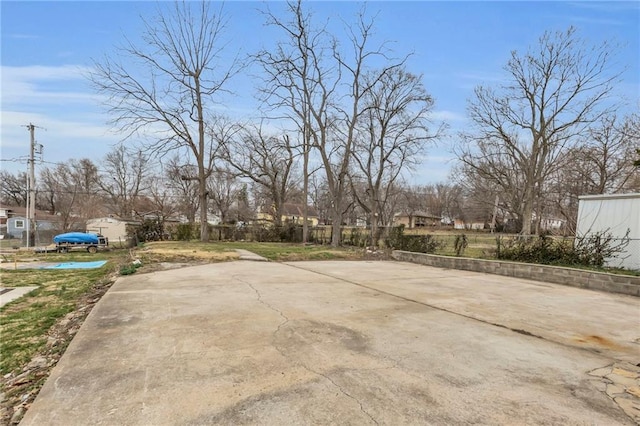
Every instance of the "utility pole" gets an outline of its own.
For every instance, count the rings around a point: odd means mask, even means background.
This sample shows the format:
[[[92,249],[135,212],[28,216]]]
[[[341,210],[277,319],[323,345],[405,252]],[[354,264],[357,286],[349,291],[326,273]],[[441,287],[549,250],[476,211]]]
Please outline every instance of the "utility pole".
[[[30,133],[30,154],[28,162],[29,172],[27,184],[28,197],[27,198],[27,238],[26,247],[30,248],[31,234],[33,229],[35,214],[35,126],[30,123],[27,127]]]

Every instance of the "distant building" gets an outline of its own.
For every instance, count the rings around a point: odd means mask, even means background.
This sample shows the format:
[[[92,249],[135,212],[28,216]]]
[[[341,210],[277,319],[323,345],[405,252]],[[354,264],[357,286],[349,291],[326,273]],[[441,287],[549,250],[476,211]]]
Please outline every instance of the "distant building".
[[[131,228],[140,226],[140,221],[115,217],[103,217],[86,220],[86,231],[100,234],[108,238],[110,246],[119,247],[130,247],[134,242],[131,238]]]
[[[543,216],[540,221],[540,229],[544,231],[556,231],[564,229],[566,224],[566,220],[561,218],[549,217],[545,217]]]
[[[437,226],[441,224],[441,217],[439,216],[432,215],[426,212],[418,211],[411,214],[405,213],[398,213],[394,215],[394,225],[396,226],[403,225],[408,228],[424,227],[431,226]]]
[[[4,206],[0,208],[0,232],[8,238],[24,239],[28,227],[25,207]],[[62,224],[59,216],[49,214],[48,212],[40,210],[35,210],[35,218],[32,231],[43,232],[49,234],[55,231],[62,231]]]
[[[454,221],[454,229],[463,230],[483,230],[487,226],[487,222],[483,219],[471,219],[465,220],[457,217]]]
[[[303,210],[304,206],[302,204],[286,203],[283,206],[281,219],[282,223],[290,223],[302,225],[303,223]],[[311,226],[317,226],[319,222],[318,212],[316,208],[312,206],[307,206],[307,223]],[[275,222],[272,213],[268,211],[259,211],[256,215],[256,220],[260,221]]]

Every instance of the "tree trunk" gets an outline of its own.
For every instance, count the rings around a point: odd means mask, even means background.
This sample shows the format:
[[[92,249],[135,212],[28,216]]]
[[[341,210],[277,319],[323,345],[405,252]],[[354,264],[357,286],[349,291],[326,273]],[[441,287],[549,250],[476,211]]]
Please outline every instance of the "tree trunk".
[[[331,247],[337,247],[341,245],[341,224],[342,216],[339,209],[334,209],[332,213],[332,228]]]
[[[207,190],[207,176],[204,165],[205,147],[205,134],[204,115],[202,98],[202,94],[199,77],[195,77],[195,82],[196,104],[198,120],[198,150],[194,152],[198,165],[198,176],[201,212],[200,216],[201,224],[201,241],[207,243],[209,240]]]
[[[209,234],[207,208],[207,193],[205,184],[200,184],[200,188],[199,195],[201,207],[200,212],[200,238],[202,242],[209,242]]]
[[[533,208],[532,196],[530,186],[525,191],[524,203],[522,211],[522,228],[520,234],[527,236],[531,235],[531,223]]]
[[[378,246],[378,230],[377,213],[373,210],[371,216],[371,246],[375,248],[376,247]]]
[[[308,242],[308,178],[309,180],[308,171],[308,160],[309,154],[308,149],[309,145],[307,137],[307,132],[305,128],[303,156],[303,218],[302,241],[303,246]]]

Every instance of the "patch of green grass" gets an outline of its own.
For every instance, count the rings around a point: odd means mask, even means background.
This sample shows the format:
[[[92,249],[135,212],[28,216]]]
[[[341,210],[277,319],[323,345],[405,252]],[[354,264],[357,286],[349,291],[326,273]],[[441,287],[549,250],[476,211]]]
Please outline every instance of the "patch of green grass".
[[[326,246],[304,246],[300,244],[274,243],[240,242],[230,242],[226,243],[216,243],[214,244],[233,249],[237,248],[247,250],[274,261],[292,261],[315,260],[320,260],[349,259],[353,260],[361,258],[363,253],[362,249],[347,248],[343,247],[338,248],[334,248]]]
[[[144,248],[151,248],[153,249],[171,251],[171,250],[180,251],[191,250],[209,252],[223,252],[228,250],[224,243],[207,243],[196,241],[162,241],[156,242],[145,243]]]
[[[34,286],[39,287],[31,293],[0,308],[0,374],[5,374],[22,368],[36,354],[42,351],[46,344],[48,331],[57,321],[76,308],[78,301],[92,290],[94,285],[108,278],[118,263],[116,255],[110,255],[112,261],[98,269],[57,270],[23,269],[2,271],[2,282],[4,287]],[[57,261],[69,261],[83,259],[76,254],[60,255]],[[96,256],[87,254],[95,261]]]
[[[12,249],[15,247],[19,247],[22,245],[22,241],[19,239],[4,239],[0,240],[0,248],[5,249]]]

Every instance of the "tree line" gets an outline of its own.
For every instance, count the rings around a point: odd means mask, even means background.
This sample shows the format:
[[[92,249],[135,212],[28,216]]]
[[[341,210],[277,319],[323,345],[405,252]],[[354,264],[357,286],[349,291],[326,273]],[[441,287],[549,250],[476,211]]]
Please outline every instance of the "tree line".
[[[258,205],[279,222],[286,202],[300,203],[306,218],[311,203],[330,224],[346,224],[356,216],[365,218],[376,240],[379,227],[391,225],[394,213],[424,211],[450,219],[471,215],[489,217],[496,211],[522,234],[538,233],[543,216],[561,217],[574,225],[579,195],[640,190],[636,152],[640,147],[639,114],[617,115],[622,102],[613,96],[623,70],[614,67],[615,48],[607,43],[592,45],[580,38],[576,29],[545,33],[525,52],[511,52],[501,84],[477,87],[468,103],[469,128],[452,135],[445,124],[430,120],[436,104],[424,84],[423,76],[408,69],[410,54],[399,53],[374,38],[375,22],[363,8],[352,20],[345,20],[342,35],[332,33],[327,24],[316,20],[305,2],[286,2],[284,15],[264,9],[265,22],[280,35],[276,43],[245,58],[228,54],[233,47],[225,41],[225,12],[209,2],[178,2],[160,9],[155,19],[145,20],[140,44],[127,40],[115,53],[95,60],[90,79],[97,92],[103,96],[113,127],[124,135],[125,145],[114,148],[99,165],[82,158],[41,171],[38,204],[69,218],[95,212],[98,204],[121,216],[153,210],[167,216],[178,213],[194,223],[199,222],[201,240],[208,240],[208,211],[214,211],[224,222],[250,217]],[[260,120],[241,120],[220,114],[220,100],[230,89],[232,80],[250,64],[258,68]],[[434,141],[451,141],[457,164],[448,183],[409,187],[405,178]],[[21,202],[23,186],[6,184],[2,188],[3,201]],[[339,226],[333,226],[332,245],[340,244]],[[2,171],[5,182],[23,179]],[[303,241],[309,234],[304,220]]]

